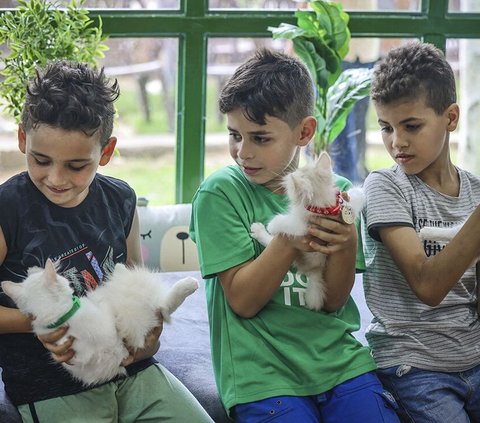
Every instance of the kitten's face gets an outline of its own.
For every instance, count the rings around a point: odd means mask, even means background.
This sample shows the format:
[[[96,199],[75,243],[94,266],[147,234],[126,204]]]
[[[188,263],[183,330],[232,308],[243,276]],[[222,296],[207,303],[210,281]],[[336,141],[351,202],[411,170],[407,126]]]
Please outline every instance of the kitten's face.
[[[336,204],[336,191],[330,157],[327,153],[322,153],[314,163],[310,163],[296,170],[285,177],[285,186],[289,199],[293,204],[305,206],[310,205],[318,207],[327,207]]]
[[[73,291],[66,279],[56,273],[53,263],[48,259],[45,269],[37,268],[30,268],[27,277],[22,283],[17,283],[6,281],[1,283],[2,288],[5,293],[14,300],[16,304],[22,313],[34,316],[41,321],[43,320],[52,321],[52,316],[58,316],[58,310],[64,308],[65,304],[70,304]]]

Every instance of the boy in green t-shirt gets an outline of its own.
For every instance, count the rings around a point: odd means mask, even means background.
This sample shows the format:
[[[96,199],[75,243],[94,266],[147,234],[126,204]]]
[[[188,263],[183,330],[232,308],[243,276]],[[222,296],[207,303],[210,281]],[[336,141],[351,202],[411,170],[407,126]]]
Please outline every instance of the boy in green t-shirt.
[[[281,183],[283,177],[297,168],[301,147],[308,144],[316,131],[316,121],[313,116],[314,92],[312,81],[305,66],[296,59],[280,53],[262,50],[238,68],[222,91],[219,102],[221,112],[227,115],[229,135],[230,153],[236,164],[216,172],[203,182],[193,200],[191,234],[198,248],[202,274],[206,280],[206,286],[214,371],[218,388],[225,407],[236,422],[274,421],[279,422],[398,422],[391,397],[383,388],[374,373],[375,365],[368,350],[350,334],[359,329],[359,313],[350,295],[355,276],[357,236],[355,226],[346,224],[340,219],[318,215],[312,218],[308,236],[295,238],[277,235],[265,249],[250,237],[250,227],[253,222],[267,223],[273,216],[286,210],[288,201]],[[323,310],[317,313],[304,307],[305,276],[298,273],[292,264],[300,251],[318,251],[328,255],[325,273],[327,296]],[[336,177],[338,188],[344,192],[351,185],[345,178]]]

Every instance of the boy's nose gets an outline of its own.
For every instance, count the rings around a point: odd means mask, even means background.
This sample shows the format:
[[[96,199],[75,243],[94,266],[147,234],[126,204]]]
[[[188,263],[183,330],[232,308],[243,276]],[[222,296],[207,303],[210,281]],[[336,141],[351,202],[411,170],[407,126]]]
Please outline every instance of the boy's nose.
[[[50,183],[55,187],[60,187],[64,184],[65,178],[63,170],[58,167],[54,166],[49,173],[48,178]]]
[[[253,157],[253,151],[252,146],[247,142],[243,141],[239,143],[238,148],[238,157],[243,160],[248,159]]]
[[[392,147],[396,148],[400,148],[404,147],[408,144],[406,138],[397,132],[395,130],[392,134],[391,140],[392,144]]]

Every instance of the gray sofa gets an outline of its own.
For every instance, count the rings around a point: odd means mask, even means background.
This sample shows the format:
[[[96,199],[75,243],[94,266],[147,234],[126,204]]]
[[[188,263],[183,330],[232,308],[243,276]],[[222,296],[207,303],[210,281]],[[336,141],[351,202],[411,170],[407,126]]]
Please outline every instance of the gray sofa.
[[[140,226],[143,253],[146,263],[150,268],[160,270],[163,282],[170,284],[181,278],[188,276],[196,277],[200,283],[200,288],[184,302],[180,308],[172,315],[172,324],[165,324],[161,339],[161,347],[156,356],[157,360],[175,375],[194,395],[216,423],[230,422],[218,397],[212,369],[204,284],[198,271],[198,263],[195,246],[187,237],[190,212],[190,205],[178,205],[176,206],[150,207],[139,207]],[[364,332],[372,316],[365,305],[360,275],[355,284],[352,294],[359,308],[362,319],[362,329],[355,335],[361,342],[365,342]],[[20,423],[21,421],[17,411],[8,400],[3,389],[3,385],[0,380],[0,423]]]

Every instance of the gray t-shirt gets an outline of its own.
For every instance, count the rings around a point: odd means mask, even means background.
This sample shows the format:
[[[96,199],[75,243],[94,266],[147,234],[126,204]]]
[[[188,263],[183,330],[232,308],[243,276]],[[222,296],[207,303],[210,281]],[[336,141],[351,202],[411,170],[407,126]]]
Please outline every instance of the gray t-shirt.
[[[448,227],[461,222],[469,216],[480,202],[480,178],[457,168],[460,180],[460,192],[458,197],[452,197],[439,193],[421,181],[418,177],[407,175],[396,165],[391,169],[372,172],[364,183],[367,201],[362,218],[362,235],[367,270],[364,275],[364,286],[367,303],[374,316],[366,335],[378,367],[384,368],[403,364],[434,371],[464,371],[480,363],[480,324],[476,308],[477,297],[476,292],[475,267],[470,268],[437,307],[431,307],[421,302],[415,295],[379,238],[378,229],[387,226],[406,226],[414,228],[418,233],[423,226]],[[444,244],[431,240],[423,241],[426,256],[432,256],[442,250]]]

